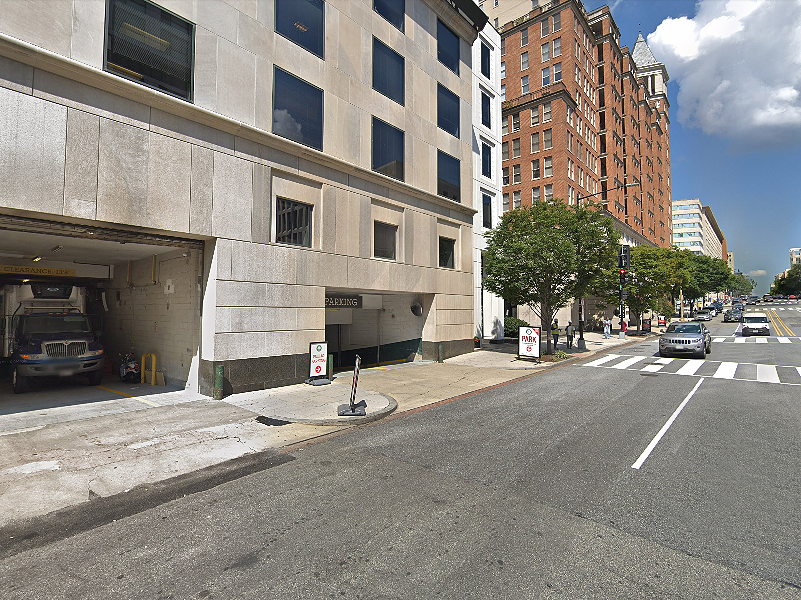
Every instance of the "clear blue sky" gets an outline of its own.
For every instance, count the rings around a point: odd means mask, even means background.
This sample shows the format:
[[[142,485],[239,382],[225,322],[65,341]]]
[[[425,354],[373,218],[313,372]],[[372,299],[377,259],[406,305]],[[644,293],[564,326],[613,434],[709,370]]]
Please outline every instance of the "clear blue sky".
[[[757,293],[766,293],[775,275],[789,267],[789,247],[801,247],[801,94],[801,0],[762,1],[758,0],[609,0],[585,0],[585,7],[589,12],[607,3],[621,32],[621,45],[632,47],[641,30],[656,58],[666,65],[670,78],[668,85],[671,121],[672,199],[699,198],[704,205],[710,206],[734,254],[735,268],[751,276],[757,283]]]

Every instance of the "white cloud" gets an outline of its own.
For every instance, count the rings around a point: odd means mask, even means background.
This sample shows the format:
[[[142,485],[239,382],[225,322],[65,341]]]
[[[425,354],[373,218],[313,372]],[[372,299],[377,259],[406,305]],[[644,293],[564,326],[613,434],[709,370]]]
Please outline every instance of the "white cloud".
[[[285,109],[275,109],[273,117],[274,125],[273,129],[274,133],[293,140],[303,142],[302,125],[296,121],[290,113]]]
[[[767,275],[767,274],[766,270],[760,269],[756,269],[758,270],[753,270],[746,273],[746,276],[751,277],[759,277]]]
[[[648,37],[648,43],[657,59],[665,63],[671,79],[678,82],[678,118],[684,124],[697,127],[707,133],[730,139],[738,145],[782,146],[799,144],[801,137],[801,0],[699,0],[695,17],[666,18]]]

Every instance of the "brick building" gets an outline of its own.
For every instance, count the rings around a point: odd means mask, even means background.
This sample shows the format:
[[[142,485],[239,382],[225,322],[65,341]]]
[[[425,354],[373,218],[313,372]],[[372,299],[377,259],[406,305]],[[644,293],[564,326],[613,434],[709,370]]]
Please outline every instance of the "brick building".
[[[513,20],[498,25],[502,41],[502,167],[504,210],[526,205],[540,199],[559,198],[572,205],[586,198],[600,202],[615,220],[626,244],[646,243],[666,247],[671,245],[671,200],[669,110],[666,87],[668,75],[664,66],[655,59],[641,34],[632,51],[620,45],[620,34],[607,5],[588,14],[579,0],[554,0],[531,8],[531,3],[500,0],[500,7],[483,6],[492,20],[495,9],[508,16],[510,5],[516,3],[524,13]]]

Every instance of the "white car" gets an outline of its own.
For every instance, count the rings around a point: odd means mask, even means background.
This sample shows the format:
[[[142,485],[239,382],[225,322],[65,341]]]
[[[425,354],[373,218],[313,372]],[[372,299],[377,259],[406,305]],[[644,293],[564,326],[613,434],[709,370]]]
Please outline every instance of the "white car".
[[[745,313],[742,318],[742,336],[746,336],[754,334],[762,334],[766,336],[770,334],[768,316],[762,312],[751,312],[749,313]]]

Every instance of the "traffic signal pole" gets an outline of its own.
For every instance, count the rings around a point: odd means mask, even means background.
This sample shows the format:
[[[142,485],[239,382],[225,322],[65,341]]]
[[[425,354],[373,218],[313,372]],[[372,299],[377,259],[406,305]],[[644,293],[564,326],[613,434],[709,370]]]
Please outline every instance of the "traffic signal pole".
[[[630,247],[627,245],[622,245],[619,254],[619,268],[620,270],[619,297],[620,331],[619,336],[620,339],[625,339],[626,335],[623,325],[625,312],[624,295],[624,286],[626,282],[627,271],[629,267]]]

